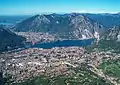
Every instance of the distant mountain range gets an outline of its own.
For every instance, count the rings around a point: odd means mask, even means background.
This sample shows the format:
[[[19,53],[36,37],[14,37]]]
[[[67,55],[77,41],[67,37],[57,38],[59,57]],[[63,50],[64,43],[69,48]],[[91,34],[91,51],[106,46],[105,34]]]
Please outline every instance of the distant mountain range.
[[[103,25],[105,28],[112,28],[113,26],[120,25],[120,13],[112,14],[107,13],[99,14],[93,14],[85,13],[87,14],[82,14],[88,17],[94,21],[96,21]]]
[[[0,51],[10,50],[16,48],[23,46],[24,42],[25,42],[25,38],[24,37],[18,36],[9,30],[8,29],[4,29],[1,25],[0,27]]]
[[[13,15],[15,16],[11,15],[0,15],[0,25],[12,25],[22,21],[23,20],[28,18],[32,16],[28,15]]]
[[[120,41],[120,26],[119,28],[120,22],[120,14],[100,14],[79,13],[72,13],[68,14],[45,14],[37,15],[30,17],[26,19],[25,17],[20,20],[20,18],[18,19],[22,22],[19,22],[13,26],[8,28],[16,32],[37,32],[48,33],[55,37],[59,39],[59,38],[64,39],[83,39],[96,38],[99,40],[101,36],[105,39],[108,40],[115,40]],[[9,49],[15,48],[21,46],[25,40],[26,39],[22,37],[15,34],[9,30],[7,30],[2,27],[0,29],[0,41],[3,41],[1,42],[0,43],[0,50]],[[6,21],[8,20],[6,19],[5,19]],[[14,22],[16,22],[15,19]]]
[[[24,20],[21,22],[17,24],[11,29],[14,29],[14,31],[31,32],[42,32],[46,33],[47,32],[51,34],[56,34],[56,36],[61,37],[59,38],[72,39],[82,39],[95,38],[99,38],[100,34],[103,32],[104,28],[102,25],[97,22],[95,22],[91,19],[84,15],[75,13],[70,13],[72,14],[57,14],[41,15],[36,15],[25,20]]]
[[[119,26],[120,24],[120,14],[107,14],[109,13],[102,14],[98,14],[80,13],[71,13],[69,14],[48,14],[36,15],[24,20],[21,22],[15,25],[12,29],[14,29],[14,31],[27,32],[41,32],[45,33],[47,32],[53,34],[54,34],[58,37],[68,39],[80,39],[95,38],[99,39],[99,37],[103,35],[103,33],[107,31],[108,29],[113,27],[114,26]]]

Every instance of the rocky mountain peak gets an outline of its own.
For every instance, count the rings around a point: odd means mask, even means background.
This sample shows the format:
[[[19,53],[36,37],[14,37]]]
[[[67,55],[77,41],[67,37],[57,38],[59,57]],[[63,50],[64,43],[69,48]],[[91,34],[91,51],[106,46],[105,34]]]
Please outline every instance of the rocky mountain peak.
[[[94,35],[96,31],[99,35],[99,31],[97,30],[101,30],[100,24],[95,22],[94,22],[86,16],[81,14],[76,13],[72,13],[70,14],[53,14],[43,15],[45,14],[40,15],[36,15],[19,23],[14,27],[15,31],[30,32],[42,32],[47,33],[45,32],[50,33],[56,35],[57,37],[68,38],[66,39],[70,38],[75,39],[80,39],[84,37],[84,39],[89,38],[94,38]]]

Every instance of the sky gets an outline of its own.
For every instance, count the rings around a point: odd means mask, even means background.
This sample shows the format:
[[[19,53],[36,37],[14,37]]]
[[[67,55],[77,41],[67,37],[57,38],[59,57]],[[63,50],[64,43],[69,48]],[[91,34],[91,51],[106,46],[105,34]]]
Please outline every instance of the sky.
[[[22,15],[20,14],[27,15],[33,14],[48,13],[69,13],[73,12],[86,13],[115,13],[120,12],[120,0],[0,0],[0,15]]]

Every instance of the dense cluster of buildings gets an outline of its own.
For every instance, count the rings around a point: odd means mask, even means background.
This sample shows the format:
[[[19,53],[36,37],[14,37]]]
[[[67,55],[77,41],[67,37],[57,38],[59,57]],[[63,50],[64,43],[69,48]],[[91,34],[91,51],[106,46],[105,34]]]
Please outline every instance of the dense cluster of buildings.
[[[55,37],[52,35],[51,35],[48,33],[34,32],[15,32],[16,34],[22,36],[26,38],[26,42],[32,42],[34,44],[39,42],[42,43],[48,42],[55,41]]]
[[[1,68],[4,74],[4,75],[9,74],[12,78],[10,79],[16,82],[19,82],[25,79],[26,79],[42,75],[48,76],[52,77],[60,75],[69,75],[70,71],[67,69],[70,67],[76,68],[77,67],[82,63],[84,63],[88,65],[89,66],[93,66],[97,67],[102,61],[102,59],[109,58],[111,59],[116,57],[112,57],[117,55],[114,54],[114,55],[109,52],[108,53],[104,52],[90,52],[92,53],[87,52],[84,48],[78,47],[55,47],[51,49],[34,48],[24,49],[24,50],[12,53],[8,53],[0,54],[0,65],[2,65]]]

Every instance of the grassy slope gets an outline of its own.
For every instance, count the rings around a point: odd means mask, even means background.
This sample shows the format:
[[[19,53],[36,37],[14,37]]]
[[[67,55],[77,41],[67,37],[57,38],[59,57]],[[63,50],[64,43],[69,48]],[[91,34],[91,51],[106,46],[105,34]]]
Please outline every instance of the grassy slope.
[[[120,82],[120,59],[115,59],[117,60],[106,60],[100,65],[100,69],[102,69],[105,74],[112,77],[117,78],[116,82],[117,81],[119,84]]]

